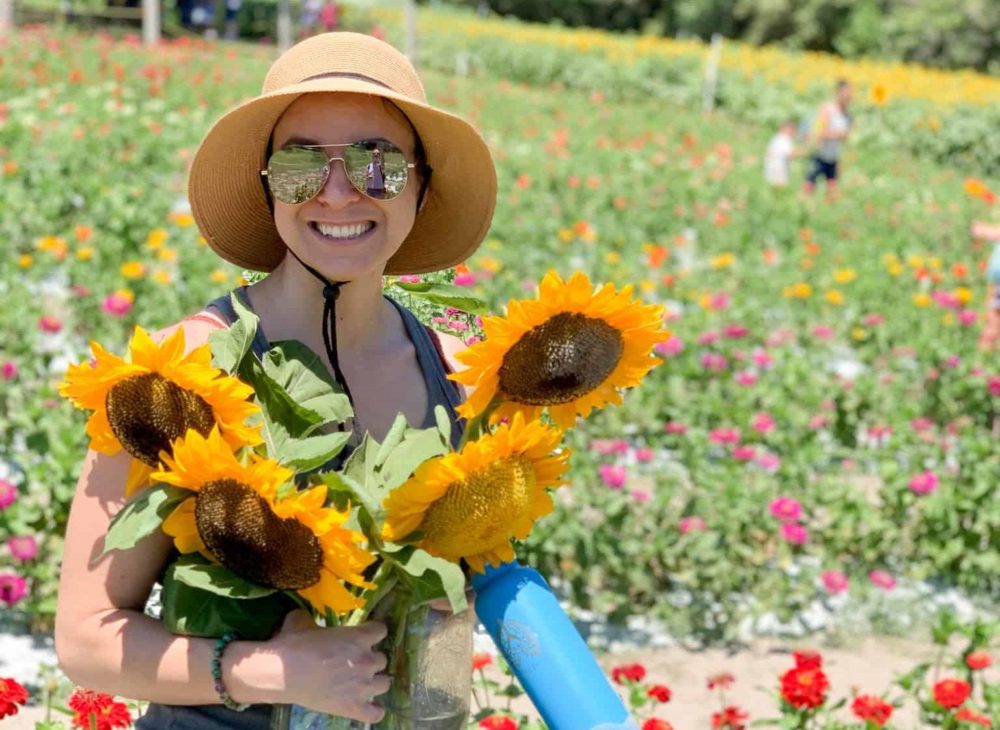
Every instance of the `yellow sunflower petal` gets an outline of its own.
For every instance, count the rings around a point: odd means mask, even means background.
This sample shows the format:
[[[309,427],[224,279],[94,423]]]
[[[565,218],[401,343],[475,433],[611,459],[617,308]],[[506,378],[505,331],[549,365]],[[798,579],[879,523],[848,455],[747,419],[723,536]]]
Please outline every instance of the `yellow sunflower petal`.
[[[131,462],[127,478],[125,490],[126,497],[131,496],[135,491],[149,483],[150,477],[154,470],[143,462],[133,458]]]

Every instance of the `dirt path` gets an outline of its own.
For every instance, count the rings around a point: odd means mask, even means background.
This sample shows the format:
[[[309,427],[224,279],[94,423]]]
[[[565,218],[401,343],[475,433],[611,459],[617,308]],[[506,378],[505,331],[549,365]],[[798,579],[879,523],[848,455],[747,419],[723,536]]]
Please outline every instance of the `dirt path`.
[[[818,649],[824,657],[824,668],[830,679],[832,700],[851,696],[853,691],[881,695],[889,689],[894,676],[910,670],[921,661],[933,661],[936,649],[927,642],[892,638],[863,638],[849,646],[832,648],[806,643],[797,644],[775,641],[760,641],[734,655],[718,649],[695,652],[674,648],[623,652],[600,660],[606,671],[618,664],[641,662],[647,669],[647,680],[668,685],[673,695],[671,701],[663,706],[658,716],[670,721],[677,730],[706,730],[711,728],[711,714],[719,709],[718,693],[708,691],[705,683],[708,676],[727,671],[735,676],[735,683],[726,694],[727,703],[737,705],[750,714],[751,720],[776,716],[777,702],[775,698],[779,675],[792,666],[791,650],[796,649]],[[42,709],[29,707],[22,710],[18,716],[0,721],[1,730],[33,730],[35,721],[43,719]],[[905,707],[893,716],[893,727],[899,730],[917,730],[919,726],[912,707]],[[523,697],[514,702],[514,708],[532,714],[530,702]],[[995,682],[1000,676],[1000,672],[995,665],[989,678]],[[487,673],[495,679],[503,678],[498,671],[492,670]],[[846,709],[841,712],[844,719],[851,719]],[[898,692],[888,694],[890,701]]]

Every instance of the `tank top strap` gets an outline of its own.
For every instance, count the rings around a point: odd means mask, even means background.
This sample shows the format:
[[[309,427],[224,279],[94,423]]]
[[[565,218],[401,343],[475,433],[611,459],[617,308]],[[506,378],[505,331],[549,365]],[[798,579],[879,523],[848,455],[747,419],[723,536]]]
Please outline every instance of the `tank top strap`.
[[[231,326],[239,319],[231,303],[231,294],[235,293],[246,307],[252,311],[252,307],[246,293],[246,287],[239,287],[226,294],[214,299],[204,309],[211,309],[218,313],[225,322]],[[270,345],[259,326],[258,326],[251,347],[252,351],[259,359],[263,358],[266,352],[270,349]]]
[[[410,339],[414,346],[419,364],[424,376],[428,392],[428,413],[423,427],[429,427],[434,425],[433,409],[437,404],[444,407],[453,426],[451,436],[453,449],[458,447],[464,427],[464,420],[456,413],[456,408],[463,400],[457,384],[447,378],[448,372],[442,351],[433,332],[423,325],[414,314],[390,297],[387,297],[399,311]]]

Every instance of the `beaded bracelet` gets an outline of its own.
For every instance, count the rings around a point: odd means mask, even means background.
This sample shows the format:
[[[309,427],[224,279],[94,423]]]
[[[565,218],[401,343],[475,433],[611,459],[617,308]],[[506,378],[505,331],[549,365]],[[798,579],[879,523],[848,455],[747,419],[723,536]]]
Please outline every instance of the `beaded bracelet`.
[[[228,644],[239,637],[235,632],[227,632],[217,639],[213,649],[211,667],[215,690],[219,696],[223,705],[230,710],[241,712],[249,708],[251,704],[245,703],[237,703],[230,697],[223,683],[221,661],[223,653]]]

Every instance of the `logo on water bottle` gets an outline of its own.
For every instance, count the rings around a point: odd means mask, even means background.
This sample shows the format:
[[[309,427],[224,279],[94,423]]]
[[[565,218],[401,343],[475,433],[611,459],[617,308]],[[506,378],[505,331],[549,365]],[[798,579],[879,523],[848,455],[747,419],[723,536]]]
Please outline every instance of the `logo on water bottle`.
[[[516,668],[520,668],[523,659],[541,655],[541,646],[537,634],[527,624],[513,620],[502,621],[498,619],[500,647],[505,658]]]

